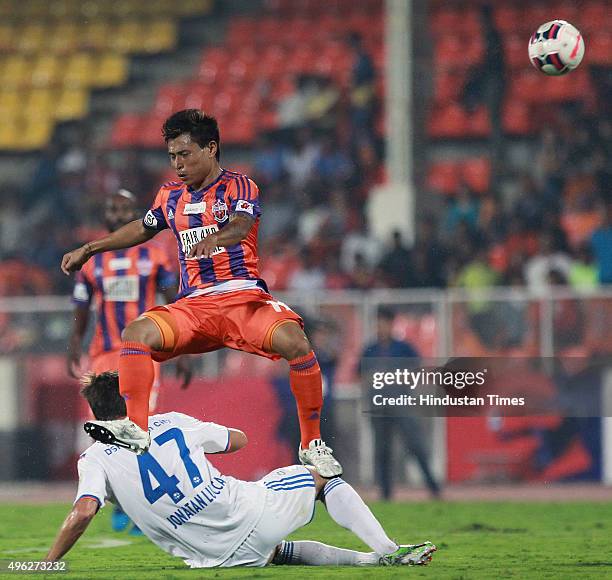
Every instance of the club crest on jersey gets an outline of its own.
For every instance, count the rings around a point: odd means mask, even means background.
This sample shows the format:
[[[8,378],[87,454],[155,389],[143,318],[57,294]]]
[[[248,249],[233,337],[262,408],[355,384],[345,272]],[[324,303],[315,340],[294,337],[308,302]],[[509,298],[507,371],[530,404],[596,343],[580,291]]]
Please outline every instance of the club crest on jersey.
[[[214,219],[218,222],[221,223],[228,219],[228,209],[226,203],[222,200],[218,200],[214,202],[212,207],[212,211]]]

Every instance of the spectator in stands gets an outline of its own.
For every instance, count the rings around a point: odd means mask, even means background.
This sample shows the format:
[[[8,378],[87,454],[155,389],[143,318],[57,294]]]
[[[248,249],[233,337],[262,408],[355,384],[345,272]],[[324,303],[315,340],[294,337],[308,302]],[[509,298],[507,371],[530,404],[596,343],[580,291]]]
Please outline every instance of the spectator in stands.
[[[348,154],[331,134],[327,134],[321,141],[321,147],[314,165],[314,170],[318,179],[326,183],[331,184],[346,183],[350,178],[353,172],[353,164]]]
[[[591,240],[591,244],[598,268],[599,276],[599,280],[601,284],[612,284],[612,202],[608,201],[606,205],[603,224],[593,233]]]
[[[302,268],[296,271],[290,278],[288,288],[292,290],[303,292],[309,292],[323,289],[325,286],[325,275],[321,266],[317,261],[313,253],[309,248],[304,248],[302,255]]]
[[[375,69],[371,57],[365,49],[361,36],[355,33],[350,36],[349,42],[354,54],[354,61],[351,78],[351,89],[350,96],[352,129],[357,137],[364,136],[370,140],[374,138],[375,85]]]
[[[552,270],[555,270],[566,279],[569,275],[572,263],[568,254],[559,250],[553,239],[553,234],[549,231],[545,231],[540,235],[538,252],[526,263],[524,273],[527,284],[530,290],[536,294],[541,295],[545,294],[549,286],[549,275]]]
[[[255,152],[253,171],[258,183],[270,185],[283,179],[285,172],[285,168],[286,152],[284,146],[274,141],[267,134],[261,134],[254,148]]]
[[[457,228],[461,222],[465,222],[473,231],[477,228],[479,215],[479,202],[477,198],[466,185],[463,185],[457,193],[457,195],[449,199],[446,214],[443,221],[444,232],[451,235],[456,232]]]
[[[392,237],[391,246],[385,255],[383,255],[378,267],[382,272],[387,286],[394,288],[402,288],[408,286],[412,268],[413,268],[411,252],[404,246],[401,231],[393,230]]]
[[[351,280],[350,285],[353,289],[367,290],[376,286],[383,287],[385,286],[383,281],[379,279],[377,280],[372,269],[365,258],[364,254],[357,252],[354,256],[354,265],[352,271],[349,275]]]
[[[598,269],[595,263],[591,249],[587,243],[582,243],[574,252],[573,258],[569,273],[569,283],[575,290],[586,291],[593,290],[599,286],[599,282]]]
[[[375,443],[374,459],[377,478],[380,482],[383,500],[392,500],[394,486],[393,467],[398,466],[402,472],[403,462],[409,452],[413,455],[422,472],[425,481],[432,495],[437,498],[440,493],[440,488],[430,469],[425,449],[425,441],[419,421],[414,417],[404,415],[401,407],[387,407],[384,416],[372,415],[372,424],[374,429]],[[364,370],[374,365],[377,371],[388,370],[379,368],[393,358],[403,359],[401,366],[405,369],[407,364],[417,364],[420,355],[412,345],[394,338],[393,334],[394,312],[387,308],[382,307],[378,309],[377,324],[377,338],[365,348],[362,354],[362,363]],[[392,457],[393,442],[399,435],[403,444],[402,453],[399,459]],[[391,396],[405,394],[406,387],[385,387],[384,396]],[[367,399],[371,401],[372,392],[366,392]]]
[[[293,147],[289,152],[286,159],[286,169],[289,176],[290,185],[298,192],[302,191],[307,185],[312,178],[314,172],[315,164],[320,155],[320,144],[315,140],[310,127],[303,127],[297,132]]]

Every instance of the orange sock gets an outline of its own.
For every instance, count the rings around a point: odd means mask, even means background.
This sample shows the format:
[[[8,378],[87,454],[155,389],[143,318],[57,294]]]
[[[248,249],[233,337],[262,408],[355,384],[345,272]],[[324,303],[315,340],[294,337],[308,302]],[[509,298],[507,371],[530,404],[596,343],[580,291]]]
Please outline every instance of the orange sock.
[[[119,389],[126,402],[128,417],[146,431],[148,430],[149,398],[154,379],[154,370],[150,347],[137,342],[123,342],[119,360]]]
[[[323,404],[321,371],[315,355],[312,350],[309,354],[289,361],[290,367],[290,386],[296,400],[301,436],[301,446],[305,449],[313,439],[320,438],[320,415]]]

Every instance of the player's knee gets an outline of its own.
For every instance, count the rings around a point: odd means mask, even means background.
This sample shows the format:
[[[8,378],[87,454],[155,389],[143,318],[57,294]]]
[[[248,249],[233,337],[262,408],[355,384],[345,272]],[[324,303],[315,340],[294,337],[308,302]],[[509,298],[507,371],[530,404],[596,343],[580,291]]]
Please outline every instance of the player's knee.
[[[272,344],[274,351],[287,360],[292,360],[307,355],[312,351],[312,347],[308,339],[302,329],[296,324],[284,324],[274,333]]]
[[[154,323],[145,318],[139,318],[129,324],[123,331],[121,335],[122,341],[127,342],[138,342],[146,345],[154,350],[158,350],[161,346],[161,338],[158,330]]]
[[[310,471],[315,483],[316,496],[319,497],[321,492],[329,480],[321,476],[315,469],[311,467],[307,467]]]

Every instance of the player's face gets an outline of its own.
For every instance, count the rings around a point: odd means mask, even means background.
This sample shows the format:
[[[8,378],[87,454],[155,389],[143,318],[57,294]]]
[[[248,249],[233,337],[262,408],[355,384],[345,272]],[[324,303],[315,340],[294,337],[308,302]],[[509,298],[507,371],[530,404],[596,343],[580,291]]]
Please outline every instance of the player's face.
[[[173,168],[176,172],[178,177],[188,186],[196,189],[203,184],[216,167],[216,160],[215,156],[217,149],[217,144],[212,140],[207,147],[202,148],[195,142],[191,138],[190,134],[183,134],[174,139],[170,139],[167,144],[170,161]]]
[[[136,210],[134,202],[120,195],[113,195],[106,204],[104,216],[105,223],[109,231],[113,232],[136,218]]]

